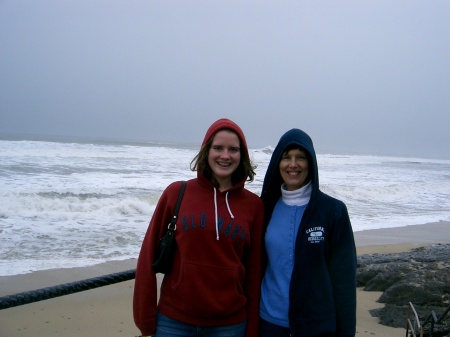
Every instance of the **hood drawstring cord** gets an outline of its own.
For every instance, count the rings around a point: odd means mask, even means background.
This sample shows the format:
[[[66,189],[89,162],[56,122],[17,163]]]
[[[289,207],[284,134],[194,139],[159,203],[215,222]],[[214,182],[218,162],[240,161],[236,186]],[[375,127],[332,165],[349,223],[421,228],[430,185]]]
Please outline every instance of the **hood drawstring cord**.
[[[228,201],[228,191],[226,194],[226,203],[228,211],[232,219],[234,219],[234,216],[232,212],[231,211]]]
[[[214,189],[214,197],[215,215],[215,219],[216,235],[216,239],[219,240],[218,218],[218,214],[217,195],[217,191],[215,187]],[[232,219],[234,219],[234,216],[230,208],[228,200],[228,193],[227,191],[225,198],[226,203],[228,211]]]
[[[215,221],[216,235],[216,239],[219,240],[218,222],[218,215],[217,198],[217,191],[215,187],[214,188],[214,197],[215,215]]]

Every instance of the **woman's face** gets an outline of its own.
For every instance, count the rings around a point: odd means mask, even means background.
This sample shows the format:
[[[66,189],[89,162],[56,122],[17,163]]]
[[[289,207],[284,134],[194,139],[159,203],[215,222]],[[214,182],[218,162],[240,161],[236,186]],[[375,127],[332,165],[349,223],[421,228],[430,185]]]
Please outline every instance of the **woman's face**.
[[[239,138],[236,133],[228,130],[222,130],[215,135],[208,153],[208,163],[212,171],[213,176],[219,184],[221,191],[232,187],[232,181],[231,177],[233,172],[236,170],[240,163],[241,156],[240,149],[240,143]]]
[[[279,166],[280,173],[288,191],[292,191],[300,188],[304,186],[308,183],[309,179],[308,180],[309,173],[308,160],[306,154],[303,150],[297,149],[292,149],[283,154]]]

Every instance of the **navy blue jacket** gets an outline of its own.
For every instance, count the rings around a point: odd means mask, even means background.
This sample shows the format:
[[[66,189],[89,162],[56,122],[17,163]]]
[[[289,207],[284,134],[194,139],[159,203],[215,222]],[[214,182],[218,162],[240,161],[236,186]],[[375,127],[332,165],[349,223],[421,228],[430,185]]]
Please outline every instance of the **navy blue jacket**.
[[[290,286],[290,296],[289,318],[291,334],[295,337],[304,336],[313,336],[323,334],[333,334],[340,337],[355,336],[356,330],[356,273],[357,259],[353,233],[347,209],[344,203],[320,191],[317,159],[311,138],[304,131],[297,129],[292,129],[282,136],[274,151],[265,176],[261,196],[265,206],[265,224],[267,228],[274,207],[281,194],[281,188],[282,180],[279,169],[279,164],[284,152],[292,148],[299,147],[307,153],[310,177],[313,187],[311,197],[301,221],[295,247],[295,261]]]

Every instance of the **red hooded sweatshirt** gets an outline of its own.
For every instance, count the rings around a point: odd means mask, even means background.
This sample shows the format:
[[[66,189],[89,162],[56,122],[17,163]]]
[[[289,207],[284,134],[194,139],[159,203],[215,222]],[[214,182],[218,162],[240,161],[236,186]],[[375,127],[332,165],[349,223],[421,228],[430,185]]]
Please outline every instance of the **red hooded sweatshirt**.
[[[151,266],[155,258],[155,250],[171,219],[181,185],[179,181],[170,184],[162,194],[151,220],[141,248],[136,271],[133,308],[135,323],[144,336],[155,334],[156,328],[156,311],[177,321],[200,326],[223,326],[237,324],[247,320],[246,337],[256,337],[258,333],[261,269],[261,252],[263,217],[263,204],[258,196],[244,188],[245,179],[228,190],[221,192],[205,177],[197,171],[197,178],[187,181],[185,194],[179,211],[176,234],[177,248],[171,273],[164,276],[161,288],[159,303],[157,305],[157,288],[156,275]],[[230,129],[238,134],[244,154],[248,156],[248,149],[242,130],[233,122],[227,119],[220,119],[209,128],[205,136],[202,146],[218,131],[225,128]]]

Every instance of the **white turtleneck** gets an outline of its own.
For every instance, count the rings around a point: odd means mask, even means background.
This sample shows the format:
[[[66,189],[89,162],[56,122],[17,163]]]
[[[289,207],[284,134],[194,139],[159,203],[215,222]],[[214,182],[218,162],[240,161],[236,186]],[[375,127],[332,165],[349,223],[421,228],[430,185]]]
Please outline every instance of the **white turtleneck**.
[[[292,206],[302,206],[308,204],[309,201],[311,196],[312,190],[312,185],[311,181],[306,185],[304,186],[299,189],[292,191],[290,191],[286,190],[286,185],[282,183],[281,189],[282,199],[285,204]]]

